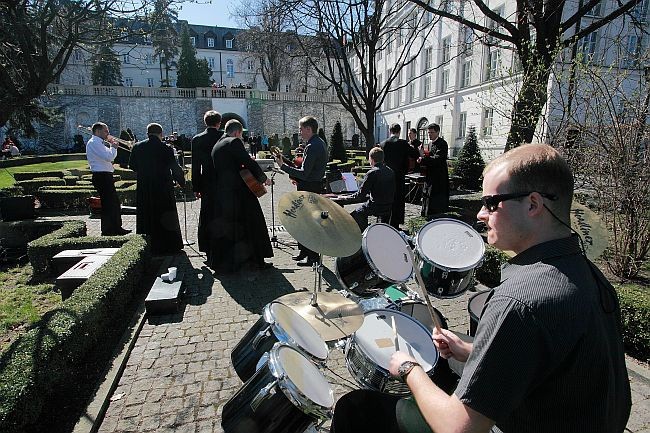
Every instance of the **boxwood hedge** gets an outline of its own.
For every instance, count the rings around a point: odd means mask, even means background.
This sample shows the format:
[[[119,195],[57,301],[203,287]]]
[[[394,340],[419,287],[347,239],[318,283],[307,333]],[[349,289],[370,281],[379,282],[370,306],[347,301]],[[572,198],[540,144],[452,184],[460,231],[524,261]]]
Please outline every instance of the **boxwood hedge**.
[[[626,352],[640,360],[650,362],[650,293],[647,288],[631,285],[621,285],[616,288],[618,294],[622,316],[623,328],[623,336]]]
[[[29,180],[16,181],[15,185],[23,189],[25,195],[35,195],[40,187],[47,186],[51,186],[58,185],[62,186],[66,185],[66,181],[62,178],[54,177],[42,177]]]
[[[146,240],[138,235],[130,236],[119,251],[68,298],[61,307],[48,313],[30,330],[11,344],[0,356],[0,431],[11,433],[40,430],[36,424],[46,402],[54,390],[74,380],[77,369],[91,352],[108,337],[111,323],[124,316],[124,310],[135,294],[142,290],[139,284],[150,256]],[[54,234],[46,236],[50,241],[38,239],[35,244],[46,244],[52,240]],[[70,239],[63,239],[60,249],[73,246],[65,243]],[[92,246],[102,246],[95,242]]]
[[[66,176],[70,176],[71,172],[67,170],[54,170],[52,171],[41,171],[17,172],[13,174],[15,180],[18,181],[31,180],[37,178],[50,177],[59,178],[63,178]]]

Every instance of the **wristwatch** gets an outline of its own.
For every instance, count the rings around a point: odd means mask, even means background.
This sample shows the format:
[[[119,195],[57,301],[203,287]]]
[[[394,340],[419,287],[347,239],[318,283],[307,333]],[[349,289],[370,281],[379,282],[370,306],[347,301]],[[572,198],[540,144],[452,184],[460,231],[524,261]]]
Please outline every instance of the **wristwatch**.
[[[419,363],[411,361],[404,361],[398,368],[398,373],[401,380],[405,382],[406,380],[407,375],[411,372],[413,368],[420,365]]]

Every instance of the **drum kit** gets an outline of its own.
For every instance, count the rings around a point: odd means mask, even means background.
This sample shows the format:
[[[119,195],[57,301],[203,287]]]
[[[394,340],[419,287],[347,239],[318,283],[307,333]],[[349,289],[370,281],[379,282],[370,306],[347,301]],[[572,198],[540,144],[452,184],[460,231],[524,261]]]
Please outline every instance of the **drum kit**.
[[[429,222],[412,239],[387,224],[372,224],[362,234],[354,220],[341,206],[318,194],[299,190],[284,195],[278,204],[280,219],[286,229],[297,241],[319,254],[319,260],[314,266],[314,288],[312,292],[297,292],[282,296],[265,306],[261,317],[234,348],[231,356],[234,369],[244,384],[223,408],[222,423],[225,432],[247,431],[278,433],[313,431],[331,419],[335,401],[333,390],[323,373],[330,349],[337,348],[343,350],[348,371],[360,387],[400,396],[410,395],[410,391],[404,383],[390,375],[388,368],[391,355],[397,350],[410,353],[423,367],[429,376],[433,375],[439,356],[430,338],[434,327],[447,328],[444,316],[432,306],[428,295],[439,298],[449,298],[461,295],[469,288],[476,268],[483,262],[484,246],[481,236],[469,225],[453,219],[440,219]],[[344,291],[321,292],[322,255],[334,257],[336,275]],[[411,290],[405,284],[415,275],[421,294]]]

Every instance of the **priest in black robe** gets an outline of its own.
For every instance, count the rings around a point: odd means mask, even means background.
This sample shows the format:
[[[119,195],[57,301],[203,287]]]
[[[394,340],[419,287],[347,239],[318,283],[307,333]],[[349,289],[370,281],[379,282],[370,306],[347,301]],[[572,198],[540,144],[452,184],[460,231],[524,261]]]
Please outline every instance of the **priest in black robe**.
[[[148,139],[137,143],[133,146],[129,163],[129,167],[137,173],[137,183],[136,204],[137,208],[136,233],[148,235],[153,255],[168,255],[176,253],[183,249],[183,243],[174,194],[174,181],[184,188],[185,182],[183,170],[177,162],[172,148],[162,142],[163,132],[161,125],[154,123],[147,125]]]
[[[239,172],[243,169],[248,169],[255,179],[251,181],[270,185],[270,181],[259,166],[250,156],[246,150],[242,141],[243,127],[241,123],[234,119],[227,122],[225,126],[225,134],[213,148],[212,155],[216,178],[215,227],[210,244],[210,252],[208,264],[217,274],[234,272],[251,268],[261,269],[270,268],[271,264],[264,261],[265,257],[273,257],[273,252],[264,216],[258,199],[251,191]]]
[[[438,214],[447,212],[449,205],[449,183],[447,163],[448,149],[448,144],[440,135],[440,126],[432,122],[428,127],[428,133],[430,141],[426,149],[423,147],[423,155],[420,160],[420,165],[426,168],[426,181],[423,197],[421,215],[429,219]]]
[[[191,145],[192,151],[192,185],[196,198],[200,200],[200,209],[197,238],[199,251],[207,253],[209,262],[211,232],[215,230],[216,178],[212,157],[212,151],[215,145],[223,135],[223,131],[218,131],[221,124],[221,114],[213,110],[208,110],[204,116],[205,130],[193,137]]]

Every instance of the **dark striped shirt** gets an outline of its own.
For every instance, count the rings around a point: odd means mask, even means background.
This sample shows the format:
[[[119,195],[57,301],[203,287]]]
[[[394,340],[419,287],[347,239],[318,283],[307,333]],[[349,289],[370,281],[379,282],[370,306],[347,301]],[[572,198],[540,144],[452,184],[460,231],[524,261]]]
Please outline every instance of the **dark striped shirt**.
[[[580,251],[576,236],[536,245],[513,258],[503,271],[503,280],[485,306],[478,327],[473,349],[455,393],[465,404],[496,422],[496,431],[510,432],[557,433],[567,432],[612,433],[624,431],[629,416],[631,400],[620,327],[620,311],[614,289]]]

